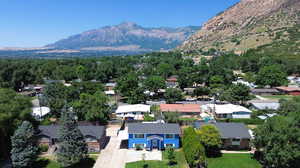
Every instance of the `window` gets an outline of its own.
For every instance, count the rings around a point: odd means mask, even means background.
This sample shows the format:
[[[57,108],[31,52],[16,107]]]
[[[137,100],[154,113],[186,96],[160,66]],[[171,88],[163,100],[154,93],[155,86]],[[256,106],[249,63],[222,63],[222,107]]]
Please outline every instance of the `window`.
[[[233,138],[232,141],[232,145],[240,145],[240,139],[236,138]]]
[[[134,134],[134,138],[144,138],[144,134]]]
[[[173,139],[174,138],[174,134],[166,134],[166,139]]]
[[[166,147],[174,147],[174,144],[167,144],[163,145]]]

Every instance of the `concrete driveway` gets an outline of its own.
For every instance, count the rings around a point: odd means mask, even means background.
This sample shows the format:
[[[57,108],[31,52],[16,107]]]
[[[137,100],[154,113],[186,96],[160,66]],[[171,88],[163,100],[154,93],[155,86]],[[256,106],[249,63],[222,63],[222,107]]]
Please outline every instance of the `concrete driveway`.
[[[129,150],[125,148],[120,148],[121,142],[123,137],[121,135],[119,138],[117,134],[119,127],[113,126],[115,127],[111,127],[107,128],[107,136],[110,136],[110,140],[104,150],[102,150],[94,166],[94,168],[125,168],[125,164],[129,162],[133,162],[142,160],[143,153],[144,155],[145,153],[145,160],[162,160],[162,152],[160,151],[140,151],[132,150],[134,149]]]

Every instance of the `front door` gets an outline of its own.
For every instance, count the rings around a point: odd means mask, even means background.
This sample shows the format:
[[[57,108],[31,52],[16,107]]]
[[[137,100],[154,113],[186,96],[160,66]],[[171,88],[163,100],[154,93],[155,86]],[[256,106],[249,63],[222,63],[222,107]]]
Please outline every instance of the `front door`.
[[[154,149],[158,149],[158,140],[152,140],[152,148]]]

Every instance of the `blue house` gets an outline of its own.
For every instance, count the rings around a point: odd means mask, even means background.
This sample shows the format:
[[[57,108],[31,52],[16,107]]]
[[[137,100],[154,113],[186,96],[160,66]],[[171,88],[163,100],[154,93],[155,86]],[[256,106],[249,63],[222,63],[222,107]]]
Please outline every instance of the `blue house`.
[[[170,146],[174,148],[179,148],[180,146],[179,141],[181,132],[178,124],[153,123],[131,123],[129,124],[128,125],[128,132],[129,136],[128,143],[128,148],[135,148],[139,147],[148,149],[153,150],[151,149],[156,149],[160,150],[166,148],[164,147]]]

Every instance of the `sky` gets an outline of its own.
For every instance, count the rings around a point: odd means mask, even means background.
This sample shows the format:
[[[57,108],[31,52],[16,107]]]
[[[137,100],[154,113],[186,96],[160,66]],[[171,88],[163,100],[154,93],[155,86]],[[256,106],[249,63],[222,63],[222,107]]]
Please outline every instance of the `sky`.
[[[218,13],[238,2],[240,0],[0,0],[0,47],[40,47],[75,34],[109,25],[116,25],[126,21],[134,22],[145,27],[178,27],[191,25],[196,26],[200,26]]]

